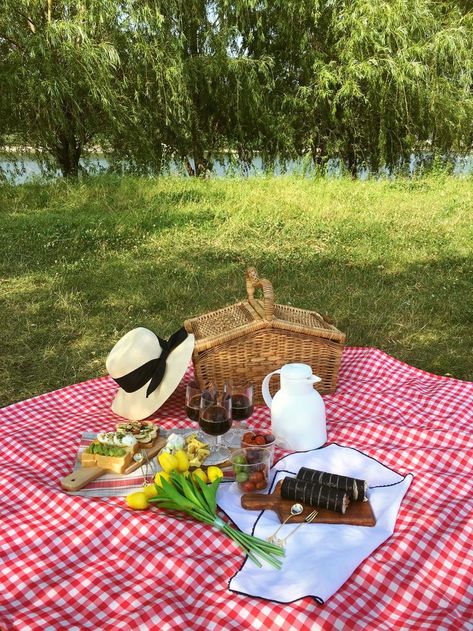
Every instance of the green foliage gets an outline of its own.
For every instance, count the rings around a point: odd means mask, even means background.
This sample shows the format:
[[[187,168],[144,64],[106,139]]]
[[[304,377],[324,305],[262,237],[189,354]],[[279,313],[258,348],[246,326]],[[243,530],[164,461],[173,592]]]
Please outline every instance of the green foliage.
[[[267,541],[242,532],[228,525],[216,515],[217,504],[216,495],[220,482],[220,478],[207,485],[200,480],[175,471],[171,474],[171,483],[164,479],[162,481],[162,486],[156,485],[157,497],[149,499],[150,503],[155,503],[159,507],[186,513],[195,519],[209,525],[217,528],[239,546],[257,566],[262,567],[261,560],[265,561],[277,569],[281,569],[282,561],[277,557],[284,556],[284,550],[276,545]]]
[[[118,53],[113,44],[113,34],[119,15],[119,5],[112,0],[86,3],[76,0],[41,3],[28,0],[5,0],[0,7],[0,37],[1,81],[5,88],[3,93],[6,131],[16,134],[17,141],[32,146],[46,162],[52,157],[65,175],[77,175],[80,156],[85,146],[90,145],[100,132],[105,132],[108,127],[117,124],[124,110],[117,96],[117,73],[120,62]]]
[[[473,380],[473,317],[471,293],[473,270],[473,234],[472,230],[473,180],[442,175],[390,181],[313,180],[292,177],[206,180],[165,177],[154,179],[103,176],[76,183],[61,181],[42,185],[0,186],[0,311],[2,315],[2,361],[0,365],[0,406],[106,373],[105,360],[114,343],[134,326],[145,326],[166,338],[187,319],[245,298],[244,272],[247,266],[255,265],[261,275],[272,280],[277,302],[328,313],[346,334],[349,346],[374,346],[427,371]]]
[[[272,95],[274,110],[283,112],[282,130],[268,129],[268,137],[279,137],[278,150],[294,157],[310,151],[316,164],[324,165],[329,158],[339,157],[354,176],[363,165],[376,172],[381,167],[396,169],[407,163],[411,153],[422,153],[427,149],[444,154],[470,151],[473,138],[472,114],[473,26],[471,14],[462,15],[455,2],[438,3],[427,0],[347,0],[290,2],[278,0],[264,4],[257,3],[252,10],[252,27],[245,36],[251,56],[270,55],[274,65],[275,87]]]
[[[118,165],[145,173],[159,173],[171,158],[183,165],[190,175],[205,175],[222,151],[233,150],[240,161],[248,162],[258,150],[266,163],[308,155],[322,171],[329,158],[338,158],[354,177],[361,167],[394,171],[407,169],[411,153],[449,156],[469,153],[473,140],[473,16],[467,2],[441,0],[140,0],[4,0],[0,6],[0,78],[2,85],[0,144],[12,139],[38,149],[42,158],[60,166],[65,175],[77,175],[81,153],[98,143]]]
[[[146,2],[141,18],[133,29],[133,46],[129,49],[123,74],[128,78],[128,100],[134,106],[135,125],[129,128],[129,135],[119,132],[113,139],[114,152],[121,157],[125,156],[131,165],[158,172],[167,159],[173,158],[181,162],[189,175],[203,175],[210,169],[217,154],[225,149],[248,145],[253,141],[256,118],[260,110],[260,88],[268,78],[269,61],[265,58],[256,61],[236,54],[235,43],[238,33],[228,20],[224,5],[206,0]]]

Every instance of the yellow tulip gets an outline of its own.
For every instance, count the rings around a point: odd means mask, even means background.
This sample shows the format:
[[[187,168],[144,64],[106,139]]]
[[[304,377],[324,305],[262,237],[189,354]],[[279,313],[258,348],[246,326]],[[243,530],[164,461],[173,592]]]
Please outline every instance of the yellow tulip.
[[[159,471],[161,472],[156,473],[154,480],[155,484],[162,488],[162,479],[164,479],[168,482],[172,484],[170,474],[164,471]]]
[[[148,498],[153,498],[157,496],[157,492],[155,484],[154,483],[148,485],[144,487],[142,491],[147,497]]]
[[[148,502],[148,498],[145,493],[140,491],[141,492],[135,492],[130,494],[126,496],[126,502],[128,506],[133,509],[139,510],[143,510],[148,508],[149,504]]]
[[[163,452],[158,456],[158,461],[163,470],[168,473],[178,468],[178,462],[177,458],[173,455],[167,452]]]
[[[195,478],[199,478],[205,483],[209,482],[206,474],[201,468],[197,468],[192,474],[192,476],[195,480]]]
[[[189,460],[187,455],[185,451],[183,450],[179,450],[175,452],[175,459],[176,457],[178,463],[177,466],[177,470],[182,473],[188,471],[189,467]]]
[[[210,482],[214,482],[215,480],[219,478],[223,478],[224,475],[222,470],[219,467],[215,466],[209,466],[207,470],[207,475]]]

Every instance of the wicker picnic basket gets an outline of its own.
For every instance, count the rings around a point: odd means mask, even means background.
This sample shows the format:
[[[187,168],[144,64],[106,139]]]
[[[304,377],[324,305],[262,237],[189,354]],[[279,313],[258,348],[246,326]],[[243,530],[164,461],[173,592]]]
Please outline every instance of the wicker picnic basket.
[[[196,379],[202,389],[212,383],[220,387],[230,379],[247,379],[255,384],[255,404],[262,404],[261,383],[267,374],[287,363],[297,362],[309,364],[315,374],[322,378],[316,389],[322,393],[335,392],[345,336],[326,319],[316,312],[274,303],[273,284],[268,280],[259,278],[255,268],[248,268],[246,275],[247,300],[185,321],[184,325],[187,331],[195,336],[193,359]],[[262,290],[263,300],[255,299],[254,295],[257,288]],[[272,379],[273,391],[277,390],[277,379]]]

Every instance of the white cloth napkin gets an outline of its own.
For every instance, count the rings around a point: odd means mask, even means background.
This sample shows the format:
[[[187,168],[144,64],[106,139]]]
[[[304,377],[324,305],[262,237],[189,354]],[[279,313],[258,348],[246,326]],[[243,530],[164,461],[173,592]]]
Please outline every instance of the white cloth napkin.
[[[276,570],[266,563],[260,569],[247,557],[240,569],[228,584],[231,591],[283,603],[288,603],[309,595],[322,604],[339,589],[363,560],[392,535],[401,502],[413,478],[412,474],[402,476],[374,459],[355,449],[332,444],[319,449],[292,454],[279,460],[272,469],[271,492],[278,481],[288,475],[295,475],[302,466],[367,480],[369,487],[368,495],[376,520],[376,525],[372,527],[336,524],[304,524],[288,539],[282,570]],[[240,501],[241,496],[234,483],[221,483],[217,497],[218,505],[235,523],[241,530],[264,539],[274,532],[280,523],[274,511],[250,511],[242,508]],[[281,529],[278,536],[285,537],[296,526],[290,522]]]

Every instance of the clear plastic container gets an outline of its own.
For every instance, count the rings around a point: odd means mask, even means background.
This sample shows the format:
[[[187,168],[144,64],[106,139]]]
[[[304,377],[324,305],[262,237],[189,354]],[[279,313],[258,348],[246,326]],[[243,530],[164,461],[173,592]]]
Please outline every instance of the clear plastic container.
[[[241,493],[262,492],[267,490],[269,482],[270,459],[271,455],[269,449],[253,447],[236,450],[232,454],[231,461],[235,477],[235,483]]]
[[[268,432],[266,433],[256,430],[249,430],[242,435],[240,446],[242,448],[254,449],[258,448],[267,450],[270,454],[270,468],[273,464],[274,460],[274,453],[276,444],[276,440],[274,436]],[[250,435],[254,436],[250,439]]]

